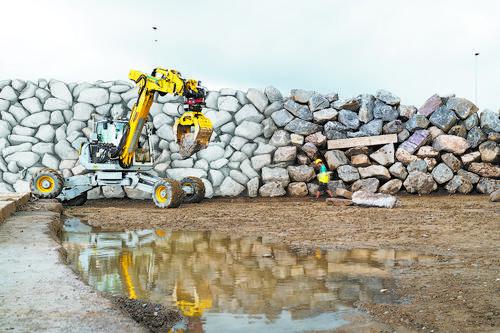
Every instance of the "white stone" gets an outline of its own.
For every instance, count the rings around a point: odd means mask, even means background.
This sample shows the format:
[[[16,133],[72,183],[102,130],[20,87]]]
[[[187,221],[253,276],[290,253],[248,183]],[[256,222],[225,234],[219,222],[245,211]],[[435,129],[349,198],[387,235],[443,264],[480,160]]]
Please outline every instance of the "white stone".
[[[212,92],[209,92],[205,100],[206,106],[209,108],[214,109],[218,109],[218,99],[220,95],[220,93],[215,91],[210,91]]]
[[[102,191],[102,195],[103,194],[105,198],[123,198],[125,197],[125,193],[122,187],[123,186],[115,185],[105,185],[101,187]]]
[[[35,97],[30,97],[32,98],[28,98],[21,101],[21,103],[26,110],[31,113],[36,113],[42,111],[42,105],[39,99]]]
[[[11,132],[11,126],[8,122],[4,120],[0,120],[0,138],[4,138],[8,136]]]
[[[50,118],[50,122],[48,122],[52,125],[57,125],[64,124],[65,122],[65,120],[61,111],[58,110],[56,111],[51,112]]]
[[[237,99],[235,97],[231,96],[220,96],[218,99],[217,106],[218,110],[222,110],[234,113],[240,109],[240,106]]]
[[[28,168],[34,165],[40,160],[40,156],[38,154],[31,152],[16,152],[4,158],[8,164],[11,161],[15,161],[19,166],[24,168]]]
[[[270,144],[262,143],[258,143],[258,147],[257,148],[254,152],[254,154],[258,155],[261,154],[268,154],[273,152],[278,148]]]
[[[12,102],[17,101],[18,95],[15,90],[11,87],[9,86],[7,86],[0,90],[0,99],[2,99],[7,100]]]
[[[41,88],[37,89],[35,93],[35,97],[37,97],[43,105],[51,96],[50,94],[47,90],[43,89],[39,89]]]
[[[230,177],[226,177],[220,186],[219,191],[220,189],[221,196],[237,196],[242,193],[245,189],[245,187],[234,180]]]
[[[246,159],[247,159],[247,155],[244,153],[240,151],[236,151],[230,156],[229,160],[232,162],[240,162]]]
[[[32,151],[42,156],[43,155],[49,153],[53,153],[54,151],[54,144],[52,143],[41,142],[32,146],[31,151]]]
[[[245,174],[240,171],[236,170],[231,170],[230,173],[230,177],[240,184],[242,185],[246,185],[249,180],[249,179]]]
[[[21,122],[24,118],[28,116],[30,114],[19,104],[14,104],[16,105],[11,105],[9,109],[9,113],[18,121],[16,122]]]
[[[261,135],[263,130],[263,126],[260,124],[252,122],[247,121],[243,121],[241,124],[236,127],[235,131],[235,135],[248,139],[252,140]]]
[[[29,182],[20,179],[16,181],[13,186],[16,193],[27,193],[31,192]]]
[[[181,160],[175,160],[171,162],[171,167],[174,168],[192,168],[194,165],[193,159],[191,158],[187,158],[189,159]]]
[[[3,180],[7,183],[12,185],[15,184],[16,181],[19,180],[20,176],[21,175],[17,173],[5,172],[3,174]]]
[[[82,129],[86,127],[86,125],[84,122],[76,120],[74,120],[68,123],[66,130],[66,135],[68,136],[74,132],[74,131],[81,132]]]
[[[181,104],[177,103],[167,103],[163,105],[162,111],[170,116],[175,117],[179,117],[183,112],[183,107]]]
[[[6,100],[0,99],[0,111],[7,111],[9,109],[10,103],[10,102]]]
[[[30,82],[28,82],[26,87],[25,87],[21,93],[18,98],[21,100],[23,99],[30,98],[35,96],[35,93],[38,88],[34,83]]]
[[[131,199],[138,200],[149,200],[152,198],[152,194],[148,192],[143,191],[129,186],[124,186],[123,188],[127,197]]]
[[[8,112],[4,111],[1,111],[0,114],[0,119],[4,119],[3,120],[8,122],[11,127],[16,126],[17,122],[13,115]]]
[[[73,118],[76,120],[87,121],[89,120],[94,109],[90,104],[84,103],[76,103],[73,107],[74,115],[73,113]]]
[[[397,197],[389,194],[376,193],[372,193],[364,191],[355,191],[352,196],[352,202],[357,205],[373,207],[388,208],[394,208],[398,202]]]
[[[109,88],[110,92],[117,93],[123,93],[128,91],[129,89],[130,91],[130,86],[126,85],[114,85]]]
[[[44,154],[41,162],[44,166],[57,170],[59,166],[60,162],[59,159],[54,156],[50,154]]]
[[[253,177],[247,184],[247,193],[249,197],[257,197],[259,188],[259,178],[257,177]]]
[[[241,124],[244,120],[252,122],[259,123],[264,119],[264,115],[257,110],[252,104],[248,104],[244,106],[235,114],[235,116],[234,117],[237,125]]]
[[[52,142],[55,136],[55,131],[53,127],[50,125],[47,124],[40,126],[35,136],[37,138],[45,142]]]
[[[230,161],[226,158],[223,158],[210,162],[210,168],[215,169],[220,169],[227,165],[229,162]]]
[[[282,168],[275,168],[263,167],[262,170],[262,179],[264,183],[273,182],[279,182],[284,188],[288,185],[290,181],[289,177],[288,172],[286,169]]]
[[[279,182],[273,182],[275,181],[267,183],[260,187],[259,192],[259,194],[263,197],[274,197],[283,196],[287,193],[286,192],[283,185]]]
[[[91,87],[93,88],[87,88],[83,90],[79,93],[78,100],[78,102],[81,102],[90,104],[94,106],[98,106],[103,105],[108,103],[109,99],[109,94],[107,90],[103,88]]]
[[[224,178],[224,174],[219,170],[210,170],[209,173],[209,178],[213,186],[215,187],[219,186],[222,182]]]
[[[13,145],[15,145],[27,142],[34,144],[38,143],[39,141],[38,139],[33,137],[20,135],[12,134],[8,136],[8,138],[9,142]]]
[[[191,168],[176,168],[174,169],[168,169],[166,172],[168,177],[179,181],[186,177],[192,176],[196,177],[201,178],[207,177],[207,173],[203,170]]]
[[[12,154],[16,152],[24,152],[31,151],[32,147],[32,144],[28,142],[17,145],[9,146],[2,149],[1,153],[3,157],[7,157],[7,156]]]
[[[18,125],[15,125],[12,130],[12,134],[15,134],[27,136],[33,136],[35,133],[35,129]]]
[[[50,97],[44,102],[43,109],[47,111],[62,110],[64,110],[68,108],[69,107],[68,103],[64,101],[57,98]]]
[[[78,175],[83,174],[87,171],[86,170],[84,166],[80,164],[76,164],[71,170],[73,174],[74,175]]]
[[[206,111],[205,116],[209,118],[211,120],[213,128],[216,129],[224,125],[232,120],[232,115],[228,112],[223,110],[219,111],[211,109],[206,109]]]
[[[39,112],[31,115],[25,118],[21,121],[21,125],[33,128],[37,128],[41,125],[48,124],[50,120],[50,112],[46,111],[42,112]]]
[[[161,138],[168,141],[172,141],[175,140],[175,135],[174,135],[172,127],[168,124],[166,124],[162,126],[157,130],[157,135]]]
[[[201,178],[202,181],[204,185],[205,189],[205,198],[211,198],[214,196],[214,192],[212,184],[206,179],[205,178]]]
[[[199,160],[194,164],[194,168],[201,169],[205,171],[208,171],[209,169],[209,163],[207,161],[203,160]]]
[[[60,81],[54,80],[49,81],[49,86],[51,94],[55,97],[65,101],[70,106],[73,102],[73,97],[71,93],[66,84]]]
[[[55,152],[57,156],[64,160],[67,159],[78,159],[78,152],[70,145],[68,141],[64,140],[60,140],[54,147]]]
[[[226,133],[232,136],[234,133],[236,126],[233,122],[229,122],[224,125],[220,127],[220,129],[222,133]]]

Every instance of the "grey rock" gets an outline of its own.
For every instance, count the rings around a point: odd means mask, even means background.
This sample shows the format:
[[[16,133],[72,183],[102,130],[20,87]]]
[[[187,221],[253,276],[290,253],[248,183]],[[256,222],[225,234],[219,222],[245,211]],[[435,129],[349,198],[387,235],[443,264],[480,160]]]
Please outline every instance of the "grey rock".
[[[360,177],[358,170],[354,167],[349,165],[342,165],[338,167],[337,171],[339,178],[343,181],[347,183],[351,183],[361,178]]]
[[[358,113],[360,122],[367,123],[373,120],[374,99],[373,95],[365,94],[360,96],[360,107]]]
[[[360,105],[359,101],[355,98],[346,98],[348,99],[344,99],[338,100],[332,103],[332,107],[338,110],[343,110],[341,109],[353,111],[358,111],[360,107]]]
[[[254,152],[254,154],[258,155],[259,154],[266,154],[274,152],[276,150],[276,146],[275,146],[271,144],[262,143],[258,143],[258,147],[257,148]]]
[[[496,180],[488,178],[482,177],[479,181],[477,185],[477,190],[481,193],[486,194],[490,194],[495,191],[499,189],[500,189],[500,180]]]
[[[288,146],[291,143],[291,139],[290,135],[287,131],[283,130],[276,130],[269,141],[269,144],[276,147]]]
[[[468,171],[475,173],[482,177],[495,178],[500,178],[500,167],[498,164],[486,163],[474,163],[476,162],[469,164]]]
[[[479,150],[482,162],[497,163],[497,165],[500,161],[500,147],[496,142],[492,141],[487,141],[479,145]]]
[[[77,100],[80,102],[86,103],[90,104],[94,106],[98,106],[103,105],[108,103],[109,99],[109,94],[107,90],[103,88],[93,87],[89,88],[86,88],[80,92]]]
[[[430,174],[417,171],[413,171],[415,172],[410,172],[403,184],[406,189],[409,193],[428,194],[437,189],[437,185],[433,178]]]
[[[370,155],[371,160],[372,159],[379,164],[383,166],[385,166],[392,165],[395,161],[395,153],[394,144],[390,143],[392,144],[387,144],[382,147]]]
[[[207,96],[205,100],[205,103],[208,108],[214,109],[218,109],[218,99],[220,95],[220,93],[215,91],[210,91]]]
[[[415,114],[414,116],[407,121],[405,126],[408,131],[413,132],[419,129],[426,129],[429,125],[429,120],[424,116],[420,114]]]
[[[280,127],[284,127],[287,124],[294,119],[294,116],[285,109],[281,109],[281,110],[274,112],[271,116],[272,119],[276,125]]]
[[[204,114],[212,121],[213,128],[216,129],[226,124],[232,120],[232,116],[229,112],[225,111],[218,111],[210,109]]]
[[[47,90],[43,89],[37,89],[35,93],[35,97],[37,97],[43,105],[49,99],[51,95],[50,94]]]
[[[289,166],[288,165],[287,170],[292,181],[297,182],[308,182],[314,179],[316,175],[314,170],[315,169],[310,166],[306,165],[300,165],[298,166]]]
[[[19,100],[21,100],[33,97],[35,96],[35,93],[38,88],[38,86],[31,82],[28,82],[26,86],[18,97]]]
[[[230,177],[237,182],[242,185],[246,185],[249,180],[249,179],[245,174],[240,171],[236,170],[231,170],[230,173]]]
[[[320,110],[313,113],[313,118],[314,122],[320,124],[324,124],[328,122],[329,121],[334,120],[337,118],[338,114],[337,110],[336,110],[332,108],[326,108],[321,110]]]
[[[170,166],[173,168],[193,168],[194,165],[192,157],[187,159],[181,160],[175,160],[171,162]],[[166,162],[167,161],[162,158],[162,162]],[[206,171],[205,168],[204,170]],[[203,159],[202,161],[204,161]],[[159,162],[158,160],[157,162]]]
[[[332,140],[346,138],[346,134],[344,133],[348,130],[347,129],[344,125],[338,122],[334,121],[328,121],[324,126],[324,132],[327,138],[327,139]]]
[[[290,136],[290,140],[292,145],[296,146],[300,146],[304,144],[304,136],[293,133]]]
[[[379,135],[382,133],[383,121],[380,119],[375,119],[365,124],[360,127],[361,136],[374,136]]]
[[[58,158],[50,154],[44,154],[41,162],[44,166],[57,170],[60,162]]]
[[[54,151],[54,144],[52,143],[41,142],[32,146],[31,150],[36,153],[40,155],[43,155],[49,153],[53,153]]]
[[[50,125],[46,124],[40,126],[35,136],[36,138],[40,139],[40,140],[48,143],[52,142],[55,136],[55,131],[53,127]]]
[[[257,148],[258,144],[253,142],[248,142],[241,148],[241,152],[245,153],[248,156],[253,156],[254,154],[254,152]]]
[[[75,120],[87,121],[89,120],[94,109],[90,104],[84,103],[76,103],[73,107],[74,114],[73,116]]]
[[[327,98],[319,94],[314,94],[314,95],[310,97],[308,102],[309,108],[312,112],[323,109],[327,108],[331,105]]]
[[[383,133],[386,134],[397,134],[404,130],[405,127],[401,121],[402,120],[397,119],[392,121],[391,121],[384,125],[382,129]]]
[[[283,99],[282,93],[276,88],[272,86],[267,86],[264,90],[264,92],[267,98],[271,103],[278,102],[282,101]]]
[[[123,186],[115,185],[105,185],[101,187],[102,193],[105,198],[123,198],[125,197],[125,193],[122,187]]]
[[[125,118],[126,114],[126,110],[123,106],[122,104],[114,104],[110,109],[108,108],[110,114],[113,119],[121,119]],[[110,104],[106,104],[108,105],[101,106],[96,109],[96,110],[105,106],[107,106]]]
[[[440,107],[434,112],[433,112],[429,120],[434,125],[446,132],[453,126],[458,122],[458,118],[454,112],[450,110],[449,110],[445,107]]]
[[[9,107],[9,111],[8,112],[15,118],[17,122],[20,122],[30,114],[19,104],[14,104]]]
[[[21,125],[24,126],[28,127],[35,128],[39,127],[41,125],[48,124],[50,120],[50,112],[46,111],[42,112],[39,112],[26,117],[21,121]]]
[[[261,155],[256,155],[251,158],[251,163],[254,170],[260,170],[264,167],[269,166],[271,163],[271,155],[269,154],[263,154]]]
[[[398,201],[397,197],[389,194],[381,193],[373,193],[365,191],[355,191],[352,196],[352,201],[355,205],[371,207],[388,208],[393,208],[397,205]]]
[[[388,181],[379,188],[379,193],[389,194],[393,195],[399,192],[402,186],[403,182],[399,179],[393,179]]]
[[[244,160],[248,158],[246,154],[240,151],[236,151],[229,157],[230,162],[241,162]],[[228,148],[230,148],[229,146]]]
[[[244,121],[236,127],[235,131],[235,135],[251,140],[252,140],[259,136],[263,133],[263,126],[260,124],[252,122],[246,121]]]
[[[35,133],[35,129],[18,125],[15,125],[12,130],[12,134],[15,134],[27,136],[33,136]]]
[[[166,170],[166,172],[167,177],[168,177],[179,181],[186,177],[192,176],[195,177],[201,178],[205,178],[207,177],[207,173],[203,170],[191,168],[173,168]]]
[[[410,173],[414,171],[426,172],[428,168],[428,166],[425,160],[421,159],[417,159],[409,163],[407,167],[407,171]]]
[[[232,135],[230,136],[234,135],[234,131],[236,127],[236,126],[233,122],[229,122],[224,125],[220,127],[221,132],[227,134]],[[264,121],[265,123],[267,119],[266,118],[263,122],[264,125]],[[264,126],[264,131],[266,130],[266,126]],[[270,119],[269,119],[269,120],[273,121]],[[274,126],[274,123],[273,124]]]
[[[265,197],[274,197],[283,196],[287,193],[286,192],[283,185],[279,182],[269,182],[260,187],[259,192],[260,196]]]
[[[499,114],[500,113],[489,110],[483,110],[480,115],[480,124],[482,129],[485,133],[496,132],[500,132],[500,121]]]
[[[452,97],[453,98],[449,98],[446,104],[446,108],[455,112],[457,116],[461,118],[461,119],[465,119],[478,111],[478,109],[473,103],[468,100],[464,98],[460,98]]]
[[[31,151],[32,147],[32,144],[28,142],[20,144],[19,145],[9,146],[2,149],[1,153],[3,157],[6,157],[16,152],[24,152]]]
[[[447,134],[449,135],[453,135],[465,138],[467,137],[467,130],[464,125],[460,124],[459,124],[450,128],[450,129]]]
[[[376,98],[386,104],[393,106],[398,106],[400,103],[400,98],[396,96],[390,92],[385,90],[378,90],[376,94]]]
[[[257,177],[253,177],[247,184],[247,193],[249,197],[257,197],[259,188],[259,178]]]
[[[13,145],[21,144],[22,143],[29,142],[33,144],[35,144],[39,142],[39,140],[35,138],[29,136],[25,136],[21,135],[11,134],[12,135],[8,135],[8,141]]]
[[[259,123],[264,119],[264,115],[257,110],[252,104],[248,104],[244,106],[235,114],[234,118],[236,122],[237,125],[241,124],[244,120]]]
[[[236,136],[235,136],[231,139],[230,144],[230,146],[237,150],[240,150],[248,141],[249,140],[242,137]]]
[[[25,88],[26,84],[27,83],[23,80],[17,79],[13,79],[11,83],[11,86],[16,90],[20,92],[21,91]]]
[[[471,128],[469,132],[467,134],[467,142],[472,149],[476,148],[482,143],[487,140],[487,138],[486,134],[482,131],[480,127],[476,126],[476,127]]]
[[[439,184],[443,184],[447,182],[452,179],[454,175],[452,170],[444,163],[439,163],[432,171],[432,175],[435,181]]]
[[[287,99],[283,105],[283,107],[291,113],[296,116],[297,115],[299,110],[299,109],[303,106],[291,99]]]
[[[301,150],[304,152],[309,159],[314,160],[318,158],[319,158],[319,153],[318,149],[314,144],[310,143],[307,143],[303,145]]]
[[[257,172],[253,169],[252,165],[249,159],[245,159],[245,160],[241,162],[240,167],[241,171],[250,179],[252,179],[259,176]]]
[[[350,162],[349,161],[344,152],[340,150],[328,150],[324,155],[327,165],[330,170],[334,170],[338,168],[339,166],[348,164]]]
[[[383,166],[379,165],[370,165],[372,166],[358,168],[359,173],[362,179],[363,178],[375,178],[384,180],[388,180],[392,177],[391,176],[389,172],[388,169]]]
[[[353,192],[360,191],[364,191],[373,193],[377,192],[380,182],[377,178],[368,178],[364,179],[361,179],[354,182],[351,187],[351,191]]]
[[[203,159],[207,161],[207,162],[211,162],[219,159],[223,157],[224,155],[224,149],[217,145],[212,145],[209,145],[206,149],[200,150],[197,154],[198,159]]]
[[[269,103],[269,101],[266,95],[261,91],[257,89],[251,88],[249,89],[248,89],[246,97],[260,112],[264,112],[265,109]]]
[[[224,174],[219,170],[210,170],[209,173],[209,179],[213,186],[216,187],[220,185],[223,182],[224,178]]]
[[[283,147],[278,147],[276,151],[274,153],[274,163],[286,162],[290,162],[295,160],[297,153],[297,147],[295,146],[285,146]]]
[[[384,121],[390,121],[394,120],[398,118],[399,114],[397,109],[384,103],[379,100],[376,100],[374,104],[373,114],[375,119],[381,119]]]
[[[449,135],[442,135],[433,140],[433,148],[440,152],[443,151],[449,152],[460,155],[464,153],[469,147],[468,142],[463,138],[455,136]]]
[[[456,174],[465,178],[468,178],[471,183],[473,184],[477,184],[480,180],[480,176],[477,175],[471,172],[461,169]]]
[[[305,138],[305,142],[311,143],[318,147],[324,147],[326,144],[327,139],[325,135],[324,136],[321,132],[317,132],[310,135],[309,135]]]
[[[466,177],[464,177],[460,175],[456,175],[446,184],[445,188],[448,192],[452,194],[458,192],[463,194],[467,194],[471,192],[473,188],[473,185],[471,181]]]
[[[309,121],[313,120],[313,114],[309,108],[305,106],[304,106],[300,108],[297,113],[297,117],[303,120]]]
[[[290,181],[290,179],[287,170],[284,168],[277,167],[275,168],[263,167],[262,170],[262,180],[264,183],[275,182],[279,182],[284,187],[286,187]]]
[[[301,119],[295,118],[285,126],[285,130],[298,134],[303,135],[308,135],[316,132],[321,130],[321,126],[318,125],[310,122],[305,121]]]
[[[338,115],[338,121],[342,124],[348,129],[352,129],[354,130],[358,129],[358,128],[360,124],[357,114],[355,112],[347,110],[340,110],[339,114]]]
[[[435,150],[432,146],[422,146],[418,151],[416,155],[420,158],[427,158],[425,157],[434,158],[438,158],[439,156],[439,152]]]
[[[268,106],[266,108],[264,111],[264,115],[267,117],[271,116],[273,113],[279,110],[283,109],[283,102],[281,101],[277,101],[272,103]]]
[[[479,125],[479,117],[477,113],[474,113],[467,117],[463,123],[464,123],[464,125],[468,131],[475,127]]]
[[[266,139],[270,138],[273,134],[278,128],[275,124],[273,120],[270,118],[265,118],[261,123],[263,126],[263,135]]]
[[[219,90],[221,96],[235,96],[236,94],[236,90],[231,88],[223,88]]]
[[[314,96],[317,93],[313,91],[304,90],[300,89],[292,89],[290,92],[291,98],[295,101],[299,103],[305,104],[308,103],[309,99]]]

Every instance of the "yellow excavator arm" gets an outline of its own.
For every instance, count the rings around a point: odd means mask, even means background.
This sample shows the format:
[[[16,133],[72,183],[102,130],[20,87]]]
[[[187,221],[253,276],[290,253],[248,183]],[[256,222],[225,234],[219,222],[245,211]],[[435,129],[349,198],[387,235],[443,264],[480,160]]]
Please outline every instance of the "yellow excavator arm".
[[[181,154],[187,158],[187,154],[191,155],[201,149],[205,148],[209,141],[213,130],[210,120],[201,113],[202,106],[204,105],[205,89],[201,87],[199,81],[195,80],[184,80],[179,72],[169,69],[155,68],[150,76],[136,70],[131,70],[128,77],[135,82],[139,89],[139,94],[138,99],[133,107],[127,128],[120,143],[121,151],[119,159],[120,163],[123,167],[129,167],[132,163],[141,133],[144,126],[148,119],[149,112],[154,99],[154,95],[157,91],[160,95],[164,95],[168,93],[185,97],[188,110],[174,123],[174,130],[178,142],[181,148]]]

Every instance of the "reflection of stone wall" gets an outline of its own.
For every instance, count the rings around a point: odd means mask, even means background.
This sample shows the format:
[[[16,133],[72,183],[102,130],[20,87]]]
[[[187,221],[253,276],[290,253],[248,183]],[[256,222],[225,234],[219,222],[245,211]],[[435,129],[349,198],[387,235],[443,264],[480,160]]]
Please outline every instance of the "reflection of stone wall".
[[[172,125],[182,111],[179,98],[170,96],[156,97],[149,116],[156,134],[152,137],[156,161],[154,172],[157,176],[179,179],[186,176],[201,176],[207,188],[206,197],[245,195],[253,196],[306,195],[316,189],[314,170],[309,166],[316,157],[323,155],[336,180],[329,186],[394,193],[402,188],[409,192],[428,193],[442,186],[450,192],[468,193],[475,189],[482,193],[489,193],[499,187],[500,121],[498,112],[484,110],[479,117],[477,106],[462,98],[432,96],[420,109],[401,104],[400,98],[380,89],[375,96],[365,94],[354,98],[340,99],[337,94],[322,95],[315,92],[295,89],[285,98],[277,88],[269,86],[263,90],[248,89],[247,93],[229,88],[210,92],[203,112],[213,121],[215,132],[208,148],[184,160],[180,160],[179,147],[174,141]],[[65,177],[82,173],[83,169],[77,162],[77,149],[88,139],[96,119],[127,117],[137,97],[137,90],[130,82],[118,81],[67,84],[56,80],[35,82],[18,80],[2,80],[0,84],[0,192],[29,190],[26,182],[34,170],[43,166],[61,170]],[[398,143],[353,149],[326,150],[326,140],[380,135],[397,133]],[[127,196],[140,199],[145,195],[134,190],[108,186],[90,191],[90,198]]]
[[[115,277],[120,277],[122,291],[126,294],[129,287],[124,285],[124,274],[121,262],[128,255],[132,264],[127,268],[139,297],[147,297],[156,302],[171,304],[175,301],[173,294],[176,289],[177,299],[194,302],[196,293],[200,300],[205,300],[215,312],[258,314],[264,313],[270,318],[277,316],[283,308],[289,308],[294,318],[302,318],[321,311],[332,311],[351,306],[355,301],[390,302],[389,296],[379,292],[390,284],[389,270],[395,263],[408,264],[428,259],[413,252],[388,250],[357,250],[345,251],[337,250],[321,251],[309,256],[298,256],[280,247],[262,243],[259,238],[234,238],[209,232],[175,232],[163,238],[156,237],[154,241],[134,249],[122,247],[123,240],[131,237],[118,234],[102,234],[106,239],[106,247],[100,247],[99,237],[97,243],[97,250],[85,248],[89,243],[71,244],[73,238],[78,242],[81,238],[67,233],[68,241],[65,245],[70,261],[90,282],[103,290],[103,286],[110,286],[101,277],[106,276],[114,282]],[[110,247],[109,239],[115,237],[115,246]],[[88,265],[89,273],[83,272]],[[111,254],[104,257],[101,253]]]

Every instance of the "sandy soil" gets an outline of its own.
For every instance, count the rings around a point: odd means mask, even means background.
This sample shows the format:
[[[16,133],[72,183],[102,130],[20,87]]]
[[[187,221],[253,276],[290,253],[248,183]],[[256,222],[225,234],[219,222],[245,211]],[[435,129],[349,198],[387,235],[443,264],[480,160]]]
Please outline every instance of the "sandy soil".
[[[193,205],[184,205],[177,209],[163,210],[155,208],[152,202],[144,202],[125,200],[107,200],[90,202],[81,207],[68,207],[65,214],[83,217],[92,225],[107,230],[132,229],[158,226],[180,230],[216,230],[233,234],[262,236],[290,246],[299,250],[310,250],[316,248],[389,248],[413,250],[435,256],[436,261],[396,268],[393,273],[397,280],[395,293],[403,299],[408,300],[407,304],[357,304],[380,322],[396,326],[402,325],[411,329],[428,332],[500,332],[500,205],[489,201],[487,196],[402,196],[402,206],[393,210],[371,208],[327,206],[324,202],[308,198],[244,199],[216,199]]]

